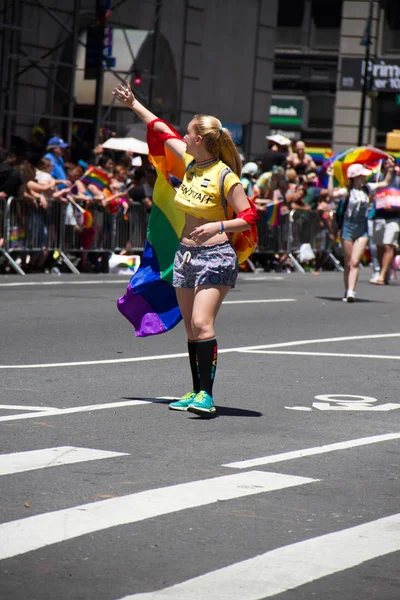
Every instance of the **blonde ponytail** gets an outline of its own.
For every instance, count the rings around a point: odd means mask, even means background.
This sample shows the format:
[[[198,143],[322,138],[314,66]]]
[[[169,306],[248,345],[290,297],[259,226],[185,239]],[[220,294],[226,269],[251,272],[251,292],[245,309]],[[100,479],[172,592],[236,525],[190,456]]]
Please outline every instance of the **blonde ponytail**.
[[[241,174],[242,164],[239,154],[228,129],[224,128],[219,120],[215,117],[208,115],[195,115],[192,121],[196,133],[202,137],[207,151],[214,156],[218,157],[240,177]]]

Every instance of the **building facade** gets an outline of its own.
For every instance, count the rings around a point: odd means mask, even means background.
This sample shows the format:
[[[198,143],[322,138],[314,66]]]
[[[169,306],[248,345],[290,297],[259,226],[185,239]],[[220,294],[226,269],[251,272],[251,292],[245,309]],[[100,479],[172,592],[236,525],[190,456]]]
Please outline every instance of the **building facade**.
[[[105,52],[108,60],[100,104],[100,126],[125,136],[134,121],[134,115],[128,110],[115,104],[111,92],[115,84],[130,78],[140,99],[149,104],[154,112],[183,128],[197,112],[216,114],[233,133],[235,141],[243,147],[248,158],[258,157],[265,150],[267,133],[281,132],[294,139],[303,139],[308,146],[332,147],[335,152],[363,141],[384,147],[387,131],[400,126],[400,17],[399,0],[333,0],[328,3],[317,0],[122,0],[111,2],[112,13],[106,24],[112,29]],[[106,0],[47,0],[37,3],[27,0],[0,0],[0,132],[6,146],[29,141],[35,128],[43,128],[47,135],[56,133],[89,148],[93,137],[97,76],[87,79],[88,63],[87,33],[96,22],[96,6],[107,4]],[[365,70],[367,42],[369,59]],[[368,73],[365,87],[363,72]]]

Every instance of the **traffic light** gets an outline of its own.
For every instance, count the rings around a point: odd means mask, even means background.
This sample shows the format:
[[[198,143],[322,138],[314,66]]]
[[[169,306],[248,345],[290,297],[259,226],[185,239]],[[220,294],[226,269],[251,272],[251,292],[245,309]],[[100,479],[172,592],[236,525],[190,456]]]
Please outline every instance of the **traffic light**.
[[[139,87],[141,85],[142,81],[141,71],[137,70],[133,73],[133,82],[135,87]]]
[[[96,19],[97,19],[99,23],[104,25],[105,21],[110,17],[111,13],[111,0],[96,0]]]

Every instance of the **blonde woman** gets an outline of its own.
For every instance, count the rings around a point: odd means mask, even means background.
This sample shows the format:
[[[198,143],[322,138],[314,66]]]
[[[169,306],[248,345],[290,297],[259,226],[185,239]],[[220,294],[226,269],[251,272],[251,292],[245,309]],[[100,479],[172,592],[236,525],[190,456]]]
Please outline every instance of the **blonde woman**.
[[[166,146],[185,163],[186,171],[183,181],[175,196],[176,207],[185,213],[185,223],[180,242],[180,246],[175,255],[173,281],[187,336],[189,357],[193,383],[192,390],[179,400],[168,405],[171,410],[188,411],[203,416],[214,414],[213,384],[216,370],[218,349],[215,334],[215,319],[223,301],[231,288],[235,287],[238,271],[237,257],[229,241],[229,234],[250,229],[250,223],[240,216],[240,212],[246,216],[250,205],[240,181],[241,160],[229,132],[216,117],[205,115],[196,115],[189,124],[183,140],[172,137],[165,142]],[[118,100],[131,108],[147,125],[158,118],[137,100],[128,84],[114,89],[113,94]],[[227,166],[231,169],[224,181],[224,196],[238,218],[226,219],[220,193],[220,173]],[[154,125],[155,131],[174,134],[165,122],[157,121]]]

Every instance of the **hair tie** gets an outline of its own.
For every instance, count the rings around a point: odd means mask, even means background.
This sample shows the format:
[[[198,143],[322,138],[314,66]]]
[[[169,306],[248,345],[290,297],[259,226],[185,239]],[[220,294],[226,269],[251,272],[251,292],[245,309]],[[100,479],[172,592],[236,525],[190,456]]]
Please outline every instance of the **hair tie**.
[[[222,129],[222,125],[219,129],[219,132],[222,133],[223,127]]]

